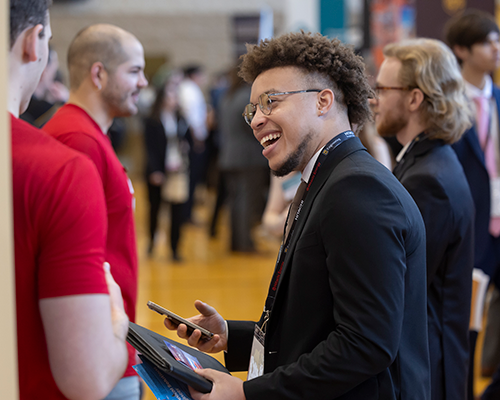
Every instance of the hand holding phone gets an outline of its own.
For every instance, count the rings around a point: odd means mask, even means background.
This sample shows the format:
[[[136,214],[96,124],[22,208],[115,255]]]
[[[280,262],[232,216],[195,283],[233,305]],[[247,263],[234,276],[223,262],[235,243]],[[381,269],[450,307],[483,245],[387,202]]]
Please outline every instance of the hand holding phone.
[[[205,340],[211,340],[214,334],[206,329],[185,319],[170,311],[160,306],[153,302],[148,301],[147,306],[152,310],[162,315],[164,315],[171,321],[177,325],[182,324],[186,325],[190,333],[197,329],[201,332],[202,336]]]

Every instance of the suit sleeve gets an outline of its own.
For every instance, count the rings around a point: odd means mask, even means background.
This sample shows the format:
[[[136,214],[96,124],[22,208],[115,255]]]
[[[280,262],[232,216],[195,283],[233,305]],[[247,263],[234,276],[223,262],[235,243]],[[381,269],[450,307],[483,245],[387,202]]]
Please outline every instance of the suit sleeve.
[[[414,174],[402,182],[415,201],[422,215],[424,221],[426,232],[427,275],[427,286],[429,286],[434,279],[446,251],[448,240],[443,240],[443,238],[451,238],[450,228],[455,225],[452,220],[452,205],[444,189],[434,175],[426,174]]]
[[[402,332],[405,303],[405,276],[407,272],[407,257],[416,251],[421,251],[423,260],[423,227],[419,218],[407,219],[407,208],[402,205],[400,200],[384,182],[369,174],[350,175],[335,184],[325,187],[315,201],[315,208],[307,218],[316,220],[325,253],[324,266],[328,272],[328,285],[333,300],[332,304],[333,330],[308,353],[302,354],[296,362],[278,368],[272,372],[244,383],[246,399],[273,399],[336,398],[355,389],[360,384],[371,380],[373,390],[378,391],[377,375],[391,366],[398,354]],[[291,268],[308,268],[294,263]],[[361,393],[355,398],[369,398]],[[422,288],[425,292],[425,282],[422,278]]]
[[[225,360],[226,368],[231,371],[245,371],[248,369],[252,344],[254,333],[255,322],[249,321],[227,321],[228,325],[229,333],[228,350],[225,354]]]

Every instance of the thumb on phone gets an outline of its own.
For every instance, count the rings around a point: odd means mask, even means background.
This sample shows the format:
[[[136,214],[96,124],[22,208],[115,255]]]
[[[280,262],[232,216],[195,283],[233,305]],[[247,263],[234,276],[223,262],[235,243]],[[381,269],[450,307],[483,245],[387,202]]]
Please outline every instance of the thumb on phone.
[[[194,304],[196,308],[203,316],[208,317],[218,314],[215,308],[199,300],[196,300]]]

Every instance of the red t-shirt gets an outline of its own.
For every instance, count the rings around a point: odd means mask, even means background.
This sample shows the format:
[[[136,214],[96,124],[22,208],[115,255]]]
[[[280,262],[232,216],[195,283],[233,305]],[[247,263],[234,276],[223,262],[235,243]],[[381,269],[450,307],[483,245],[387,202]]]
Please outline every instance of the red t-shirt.
[[[44,399],[66,399],[57,387],[50,371],[46,341],[39,309],[39,299],[84,294],[100,294],[108,292],[102,265],[105,260],[104,248],[106,240],[106,214],[104,196],[95,166],[87,158],[63,145],[39,130],[11,115],[12,149],[15,264],[19,383],[21,400]]]
[[[68,146],[89,156],[94,163],[100,175],[104,190],[106,201],[108,221],[108,226],[106,252],[106,260],[110,263],[112,275],[121,289],[124,301],[125,310],[131,322],[135,322],[135,311],[137,296],[137,281],[138,277],[137,256],[134,219],[134,200],[132,186],[124,168],[118,159],[107,136],[85,111],[79,107],[72,104],[67,104],[58,110],[52,118],[42,129],[49,134]],[[131,365],[136,365],[135,350],[127,343],[129,354],[129,364],[124,376],[136,375]]]

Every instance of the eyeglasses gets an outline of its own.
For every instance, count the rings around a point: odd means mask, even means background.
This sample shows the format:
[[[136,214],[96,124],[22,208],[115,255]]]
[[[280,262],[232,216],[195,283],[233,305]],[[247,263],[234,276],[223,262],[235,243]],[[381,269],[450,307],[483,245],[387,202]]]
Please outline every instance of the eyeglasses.
[[[380,86],[378,85],[373,88],[373,89],[378,97],[381,91],[394,90],[407,91],[415,89],[415,87],[403,87],[385,86]]]
[[[258,100],[258,104],[260,109],[264,115],[270,115],[272,110],[272,105],[273,101],[271,97],[282,95],[302,93],[316,92],[320,92],[323,90],[315,89],[309,89],[307,90],[302,90],[285,92],[273,93],[264,93],[259,96]],[[245,108],[242,115],[248,125],[250,125],[256,113],[257,109],[257,104],[249,103]]]

